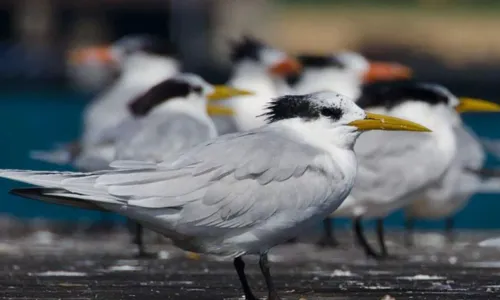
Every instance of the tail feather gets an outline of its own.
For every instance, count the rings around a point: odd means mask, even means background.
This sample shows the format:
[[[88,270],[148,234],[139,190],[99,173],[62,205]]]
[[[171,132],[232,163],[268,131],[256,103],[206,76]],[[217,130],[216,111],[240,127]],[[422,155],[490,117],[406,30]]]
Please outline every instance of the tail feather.
[[[68,198],[79,200],[84,200],[105,203],[119,204],[124,203],[116,197],[108,193],[106,187],[100,187],[96,185],[96,180],[101,172],[91,173],[65,172],[24,171],[22,170],[0,170],[0,177],[48,188],[52,188],[43,196],[47,197],[51,196]],[[58,189],[55,195],[54,189]],[[50,191],[51,195],[48,194]]]
[[[37,200],[53,204],[68,206],[91,210],[108,211],[100,207],[93,202],[83,201],[76,200],[70,197],[68,197],[65,191],[60,189],[42,188],[20,188],[18,189],[14,189],[10,191],[11,194],[19,196],[30,199]]]

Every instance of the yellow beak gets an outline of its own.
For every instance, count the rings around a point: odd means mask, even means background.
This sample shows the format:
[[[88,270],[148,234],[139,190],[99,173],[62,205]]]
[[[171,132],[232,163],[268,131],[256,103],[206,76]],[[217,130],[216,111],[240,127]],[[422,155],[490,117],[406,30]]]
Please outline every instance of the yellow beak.
[[[376,130],[405,131],[410,131],[431,132],[431,130],[419,124],[406,120],[394,117],[383,115],[371,113],[366,112],[366,119],[356,120],[348,124],[357,127],[359,131]]]
[[[209,101],[216,101],[238,96],[253,95],[254,93],[252,92],[223,85],[215,85],[214,87],[214,91],[209,95],[207,97]]]
[[[458,106],[455,108],[457,112],[461,113],[468,112],[500,112],[500,105],[495,103],[479,99],[469,98],[459,98],[460,102]]]
[[[235,113],[231,108],[222,106],[211,105],[207,105],[207,114],[211,116],[231,116],[235,115]]]

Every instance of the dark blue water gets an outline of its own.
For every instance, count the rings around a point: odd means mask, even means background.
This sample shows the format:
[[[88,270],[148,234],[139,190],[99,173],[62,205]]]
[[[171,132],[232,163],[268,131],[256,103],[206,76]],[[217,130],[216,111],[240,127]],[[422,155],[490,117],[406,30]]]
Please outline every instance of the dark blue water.
[[[0,168],[69,170],[71,169],[31,160],[28,156],[29,151],[33,149],[49,149],[54,143],[70,141],[78,136],[81,123],[81,112],[89,97],[70,91],[46,91],[14,92],[5,92],[0,95],[0,119],[2,123],[0,134],[0,139],[3,143],[0,149]],[[9,189],[24,185],[6,180],[0,180],[0,213],[9,214],[24,218],[31,218],[38,217],[62,220],[86,220],[100,218],[99,213],[46,204],[40,202],[24,199],[7,194]],[[497,214],[500,210],[500,198],[495,195],[476,195],[465,209],[456,218],[457,226],[471,228],[493,228],[500,227],[500,219]],[[498,130],[498,116],[491,114],[465,116],[465,120],[480,136],[495,137],[500,138],[500,130]],[[387,220],[387,224],[395,226],[401,226],[403,218],[401,213],[396,213]],[[441,222],[421,222],[420,227],[437,227],[442,226]],[[491,158],[488,164],[496,164]],[[346,223],[339,220],[342,225]]]

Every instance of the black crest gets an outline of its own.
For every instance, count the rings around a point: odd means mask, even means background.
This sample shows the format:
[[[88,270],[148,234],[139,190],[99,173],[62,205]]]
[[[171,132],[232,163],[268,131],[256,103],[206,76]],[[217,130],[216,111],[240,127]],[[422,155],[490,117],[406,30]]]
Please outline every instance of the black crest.
[[[301,55],[297,57],[299,58],[298,59],[305,68],[309,67],[314,68],[318,68],[333,67],[341,69],[343,69],[346,67],[345,64],[340,61],[337,57],[330,55]]]
[[[232,44],[231,55],[231,62],[237,62],[246,59],[259,60],[259,51],[264,47],[263,43],[252,37],[248,36],[244,36],[242,40]]]
[[[167,40],[162,38],[151,35],[134,35],[130,36],[126,36],[117,41],[115,45],[125,50],[125,54],[131,54],[140,51],[156,55],[176,57],[177,55],[177,50],[175,46]]]
[[[185,97],[191,92],[197,92],[201,94],[202,88],[197,86],[195,87],[184,81],[173,79],[169,79],[160,83],[153,87],[145,93],[129,103],[129,110],[133,116],[146,116],[154,107],[167,101],[170,99],[178,97]]]
[[[440,90],[441,87],[437,85],[428,85],[420,83],[405,81],[397,81],[395,82],[381,83],[368,85],[364,86],[361,97],[358,99],[357,104],[361,107],[365,109],[373,107],[383,107],[387,109],[391,109],[407,101],[419,101],[434,105],[442,103],[443,104],[448,104],[450,100],[449,95]]]
[[[273,100],[267,107],[267,112],[262,115],[266,117],[266,121],[270,123],[282,120],[296,118],[300,118],[307,121],[318,119],[321,115],[330,118],[333,122],[338,120],[342,117],[343,111],[338,107],[321,105],[323,104],[314,98],[314,94],[307,94],[305,95],[289,95],[280,97]]]

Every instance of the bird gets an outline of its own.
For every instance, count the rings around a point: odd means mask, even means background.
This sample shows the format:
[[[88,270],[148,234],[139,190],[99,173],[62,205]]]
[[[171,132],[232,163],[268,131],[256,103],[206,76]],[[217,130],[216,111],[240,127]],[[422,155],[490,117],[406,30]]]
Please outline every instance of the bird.
[[[384,113],[418,122],[431,129],[431,133],[417,135],[380,132],[370,132],[360,137],[354,149],[359,160],[357,182],[350,194],[332,216],[352,218],[357,241],[363,248],[367,256],[378,259],[385,259],[389,257],[384,238],[383,219],[389,214],[408,205],[424,190],[442,179],[452,164],[456,154],[456,142],[454,127],[461,123],[457,111],[473,110],[477,107],[482,107],[476,99],[459,99],[444,87],[436,84],[412,82],[398,84],[385,84],[365,87],[363,95],[356,103],[368,111]],[[375,218],[377,222],[377,236],[382,252],[378,254],[368,243],[363,233],[362,219]]]
[[[454,128],[457,152],[452,164],[440,181],[426,189],[422,194],[422,196],[413,201],[405,209],[405,228],[407,232],[405,239],[407,246],[413,246],[412,233],[415,219],[426,219],[434,220],[445,219],[445,226],[447,238],[449,243],[453,242],[454,238],[452,230],[454,226],[454,215],[465,206],[470,198],[480,190],[485,176],[476,172],[483,169],[486,158],[486,153],[480,139],[476,136],[472,130],[462,123],[458,123]],[[474,103],[473,107],[469,107],[464,110],[463,104],[457,111],[468,110],[496,112],[500,112],[500,105],[493,103],[485,102],[475,99],[469,103]]]
[[[189,251],[232,258],[245,295],[245,299],[256,300],[246,278],[243,256],[256,254],[268,289],[269,300],[280,300],[271,276],[267,253],[273,247],[296,235],[297,231],[314,225],[336,209],[350,192],[356,177],[356,156],[353,149],[358,136],[364,131],[378,130],[430,131],[426,127],[406,120],[365,112],[349,99],[334,92],[321,92],[311,94],[282,96],[270,101],[264,115],[268,123],[252,130],[219,136],[192,148],[176,158],[158,163],[141,161],[116,161],[111,164],[114,169],[88,173],[14,170],[0,170],[0,177],[35,185],[40,187],[13,189],[12,193],[28,198],[59,204],[99,210],[109,210],[126,216],[170,238],[176,246]]]
[[[337,92],[353,99],[357,100],[361,95],[363,85],[380,81],[387,81],[406,80],[412,77],[412,69],[399,63],[378,61],[370,61],[359,53],[351,51],[343,51],[332,54],[306,54],[298,55],[297,58],[302,66],[300,72],[287,77],[287,83],[291,92],[298,94],[308,93],[325,90]],[[323,229],[324,233],[316,244],[321,247],[337,247],[339,243],[334,236],[333,222],[329,217],[323,221]],[[288,242],[293,243],[297,239],[293,239]]]
[[[297,94],[308,93],[325,90],[334,91],[356,100],[361,96],[362,85],[379,81],[390,81],[408,79],[412,77],[412,69],[399,63],[378,61],[370,61],[362,55],[356,52],[348,51],[344,51],[332,54],[321,55],[304,54],[296,57],[302,65],[301,73],[287,77],[287,82],[293,92]]]
[[[241,95],[248,95],[252,92],[232,88],[225,86],[212,86],[198,75],[186,73],[180,73],[155,85],[146,92],[130,102],[128,106],[131,114],[135,118],[128,119],[119,124],[104,142],[114,149],[115,154],[113,160],[133,160],[157,162],[166,160],[195,146],[200,143],[216,137],[217,133],[215,126],[209,115],[232,115],[232,110],[225,108],[208,104],[206,100],[215,101]],[[143,258],[152,256],[144,250],[142,226],[137,223],[135,227],[135,235],[134,242],[138,247],[138,257]]]
[[[231,45],[231,50],[230,59],[232,63],[232,70],[227,85],[237,88],[248,90],[254,92],[254,95],[243,97],[239,97],[234,101],[223,101],[225,105],[236,113],[231,117],[218,117],[213,119],[220,134],[232,133],[256,128],[265,124],[265,119],[258,116],[262,115],[269,101],[273,98],[283,94],[279,89],[284,86],[285,78],[291,74],[298,72],[302,66],[296,59],[284,52],[268,45],[261,41],[251,36],[243,36],[240,40],[234,41]]]
[[[33,159],[41,160],[63,165],[72,164],[79,170],[86,171],[93,171],[108,168],[108,162],[114,155],[112,151],[106,147],[93,147],[101,143],[101,139],[107,135],[107,131],[111,130],[124,120],[130,117],[127,107],[129,101],[147,90],[155,84],[176,74],[180,71],[180,64],[177,57],[175,46],[163,39],[149,35],[129,35],[118,40],[110,46],[100,46],[78,49],[70,53],[70,61],[76,64],[81,61],[85,61],[88,57],[105,62],[117,64],[120,70],[120,76],[116,81],[88,104],[83,113],[83,130],[82,135],[78,141],[62,145],[52,151],[32,151],[30,155]]]

